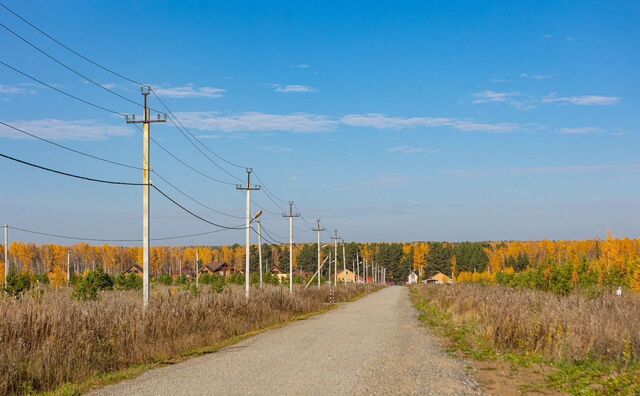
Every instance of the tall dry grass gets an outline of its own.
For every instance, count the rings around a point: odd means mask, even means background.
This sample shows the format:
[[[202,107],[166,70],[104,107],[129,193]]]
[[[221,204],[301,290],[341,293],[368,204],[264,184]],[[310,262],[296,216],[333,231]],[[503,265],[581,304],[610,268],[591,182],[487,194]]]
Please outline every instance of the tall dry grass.
[[[329,287],[296,290],[293,296],[284,287],[269,287],[263,290],[253,290],[251,298],[246,301],[242,287],[230,287],[221,293],[203,292],[198,295],[174,289],[155,290],[152,305],[143,313],[140,292],[104,292],[99,301],[82,302],[71,299],[69,290],[51,290],[41,294],[33,292],[18,299],[0,298],[0,394],[16,394],[32,391],[50,390],[66,382],[79,382],[95,374],[108,372],[177,355],[194,348],[211,345],[226,339],[288,320],[300,315],[320,310],[329,302]],[[350,285],[336,289],[334,298],[336,302],[345,301],[365,292],[365,286]]]
[[[498,286],[487,286],[464,284],[448,285],[421,285],[416,288],[417,297],[441,310],[449,313],[454,324],[469,324],[479,336],[497,348],[537,353],[549,359],[579,361],[590,359],[629,362],[640,358],[640,295],[633,293],[620,297],[605,295],[594,298],[580,295],[560,296],[547,292],[532,290],[521,290]]]

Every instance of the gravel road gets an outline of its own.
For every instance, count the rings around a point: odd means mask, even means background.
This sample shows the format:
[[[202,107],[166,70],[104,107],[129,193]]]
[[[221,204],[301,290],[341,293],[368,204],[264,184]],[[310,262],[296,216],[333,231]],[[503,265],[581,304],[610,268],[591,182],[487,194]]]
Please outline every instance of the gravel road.
[[[478,385],[468,372],[463,362],[450,357],[440,349],[438,342],[417,320],[417,314],[410,301],[408,289],[404,287],[389,287],[354,302],[345,304],[333,311],[274,330],[266,332],[215,353],[192,359],[185,362],[150,371],[134,379],[99,390],[94,395],[355,395],[365,394],[404,395],[422,394],[445,395],[480,395]]]

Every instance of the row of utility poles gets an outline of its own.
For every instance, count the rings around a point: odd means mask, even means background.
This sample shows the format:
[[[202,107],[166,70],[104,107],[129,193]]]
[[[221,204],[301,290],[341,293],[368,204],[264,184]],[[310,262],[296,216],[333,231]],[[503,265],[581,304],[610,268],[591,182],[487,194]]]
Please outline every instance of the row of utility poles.
[[[126,124],[143,124],[143,224],[143,253],[142,257],[143,281],[143,305],[146,309],[150,302],[150,259],[151,255],[150,240],[151,231],[150,216],[151,203],[150,198],[150,189],[152,185],[150,175],[152,171],[151,164],[150,142],[151,138],[151,123],[166,123],[166,114],[158,113],[156,118],[152,119],[148,101],[148,97],[151,92],[151,87],[145,86],[140,88],[144,99],[144,115],[142,121],[133,116],[126,116]],[[260,266],[260,286],[263,287],[262,253],[261,248],[262,242],[260,218],[262,211],[251,217],[251,191],[260,190],[261,186],[251,184],[252,168],[246,168],[247,180],[246,184],[237,184],[235,189],[244,191],[246,195],[245,238],[245,294],[248,299],[250,292],[250,237],[251,225],[254,221],[258,223],[258,243]],[[301,215],[293,211],[294,202],[289,201],[289,213],[283,213],[283,217],[289,218],[289,290],[293,293],[293,219]],[[334,287],[337,283],[338,240],[343,241],[343,270],[346,277],[346,265],[344,241],[338,236],[337,229],[331,239],[334,240]],[[384,268],[372,265],[368,266],[365,259],[363,266],[365,282],[368,278],[367,269],[371,267],[374,282],[384,282]],[[4,252],[4,274],[5,288],[10,268],[8,246],[8,225],[5,225]],[[320,232],[325,230],[318,219],[317,226],[314,230],[318,232],[318,288],[321,283],[321,257]],[[68,263],[67,278],[70,278],[70,252],[67,256]],[[196,274],[196,281],[198,281],[198,268]],[[360,276],[358,271],[358,281]],[[358,258],[358,267],[360,263]]]

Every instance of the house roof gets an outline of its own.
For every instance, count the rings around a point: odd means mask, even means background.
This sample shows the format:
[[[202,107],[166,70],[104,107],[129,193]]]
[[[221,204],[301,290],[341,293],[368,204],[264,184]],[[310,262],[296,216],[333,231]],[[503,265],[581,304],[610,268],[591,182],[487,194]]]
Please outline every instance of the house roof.
[[[134,264],[132,265],[123,272],[125,273],[137,271],[140,272],[143,272],[143,268],[139,265],[138,264]]]
[[[431,280],[436,280],[442,282],[446,282],[451,281],[451,278],[440,272],[436,273],[436,274],[429,278]]]

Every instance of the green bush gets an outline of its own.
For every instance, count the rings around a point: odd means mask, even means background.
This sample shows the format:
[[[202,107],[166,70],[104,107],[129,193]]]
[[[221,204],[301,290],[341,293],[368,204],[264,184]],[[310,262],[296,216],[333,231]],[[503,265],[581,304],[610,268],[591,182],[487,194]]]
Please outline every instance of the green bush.
[[[12,296],[19,296],[31,287],[31,280],[28,274],[17,272],[15,270],[11,270],[7,277],[7,283],[4,289],[6,293]]]
[[[157,279],[158,283],[162,284],[163,285],[169,286],[173,284],[173,280],[171,276],[166,274],[162,274],[164,275],[160,275]]]
[[[42,285],[48,285],[50,282],[49,277],[45,274],[36,274],[34,280],[35,278],[35,282]]]
[[[122,274],[116,277],[114,281],[115,288],[119,290],[131,290],[142,289],[143,283],[142,277],[138,275],[134,274],[130,274],[126,275]]]
[[[78,300],[85,301],[90,300],[94,301],[98,299],[98,286],[87,277],[83,278],[75,284],[73,294],[72,292],[72,297]]]

